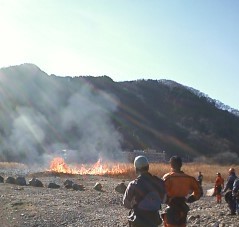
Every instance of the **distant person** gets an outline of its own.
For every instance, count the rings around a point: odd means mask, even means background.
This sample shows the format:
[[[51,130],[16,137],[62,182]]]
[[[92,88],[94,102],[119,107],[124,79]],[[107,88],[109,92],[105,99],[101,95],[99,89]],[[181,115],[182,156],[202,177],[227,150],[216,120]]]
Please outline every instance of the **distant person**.
[[[158,177],[154,176],[149,173],[149,162],[145,156],[137,156],[134,161],[134,166],[138,177],[134,180],[129,183],[123,197],[123,204],[126,208],[131,209],[128,218],[129,226],[134,227],[155,227],[159,226],[162,222],[159,212],[162,203],[165,203],[166,195],[164,181]]]
[[[222,194],[222,190],[224,186],[224,180],[221,175],[222,174],[218,172],[216,175],[217,175],[215,182],[214,191],[214,193],[216,197],[216,201],[217,203],[221,203]]]
[[[201,172],[199,170],[197,179],[200,185],[202,186],[203,176]]]
[[[163,176],[163,180],[165,181],[165,185],[167,194],[167,202],[168,206],[166,209],[164,214],[162,215],[164,224],[165,227],[186,227],[187,213],[188,215],[189,208],[186,202],[190,203],[194,202],[200,198],[200,186],[196,179],[196,178],[186,174],[181,170],[182,162],[181,158],[177,156],[174,156],[170,158],[171,171]]]
[[[228,192],[225,195],[225,199],[228,204],[228,206],[230,210],[229,216],[230,215],[235,215],[236,213],[236,202],[235,197],[232,196],[232,194],[233,186],[234,182],[237,178],[235,171],[235,169],[234,168],[230,168],[228,171],[228,176],[226,185],[224,189],[223,188],[223,192]]]
[[[202,173],[200,171],[198,172],[197,181],[198,181],[200,186],[201,196],[203,196],[203,189],[202,185],[203,177]]]
[[[232,192],[232,196],[233,194],[234,199],[236,202],[236,212],[239,216],[239,178],[237,178],[234,182]]]

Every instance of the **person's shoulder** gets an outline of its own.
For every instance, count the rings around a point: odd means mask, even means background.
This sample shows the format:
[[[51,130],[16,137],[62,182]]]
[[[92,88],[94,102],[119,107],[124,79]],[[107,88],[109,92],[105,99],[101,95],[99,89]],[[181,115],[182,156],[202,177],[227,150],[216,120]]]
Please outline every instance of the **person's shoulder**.
[[[137,178],[133,180],[128,183],[128,187],[131,187],[136,185],[138,181],[138,178]]]
[[[188,177],[192,179],[197,181],[195,177],[191,175],[184,173],[182,174],[186,177]]]
[[[233,181],[237,178],[236,177],[235,175],[231,175],[228,177],[228,181]]]
[[[165,174],[164,175],[162,178],[164,181],[170,177],[176,174],[174,173],[176,172],[169,172]]]
[[[194,181],[194,180],[197,181],[195,177],[186,173],[182,171],[180,172],[178,172],[174,174],[175,177],[179,177],[188,178]]]
[[[234,182],[235,185],[239,185],[239,178],[236,178]]]
[[[152,175],[153,180],[161,183],[162,182],[164,182],[163,179],[155,175]]]

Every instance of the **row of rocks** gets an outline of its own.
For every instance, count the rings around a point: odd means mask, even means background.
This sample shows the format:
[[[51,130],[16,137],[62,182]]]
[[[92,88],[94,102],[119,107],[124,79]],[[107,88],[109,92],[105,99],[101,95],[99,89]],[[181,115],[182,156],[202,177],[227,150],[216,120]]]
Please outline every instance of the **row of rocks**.
[[[24,177],[16,177],[18,178],[10,177],[12,176],[6,178],[6,180],[4,180],[4,179],[1,175],[0,177],[0,183],[4,183],[5,181],[5,183],[14,184],[22,186],[26,186],[27,185],[26,180]],[[29,183],[30,185],[30,182]]]
[[[40,187],[44,187],[43,183],[38,179],[37,178],[33,178],[30,180],[28,185],[25,178],[20,176],[16,178],[12,177],[11,176],[6,178],[6,181],[1,175],[0,178],[0,183],[4,183],[15,184],[21,186],[27,186]],[[72,189],[77,191],[81,191],[85,190],[85,187],[83,185],[74,183],[72,180],[67,179],[64,183],[64,187],[67,189]],[[122,194],[124,193],[126,189],[126,185],[122,182],[115,187],[115,189],[116,191]],[[52,182],[47,185],[47,188],[51,188],[56,189],[61,187],[60,185]],[[93,188],[98,191],[102,191],[103,187],[101,183],[97,182],[94,186]]]
[[[44,187],[43,183],[38,179],[37,178],[33,178],[30,180],[28,185],[27,182],[25,178],[20,176],[16,178],[12,177],[11,176],[6,178],[6,181],[1,175],[0,177],[0,183],[4,183],[4,182],[9,184],[13,184],[21,186],[27,186],[40,187]],[[84,190],[84,186],[82,185],[76,184],[73,182],[69,180],[66,180],[64,183],[65,188],[70,189],[77,190]],[[60,185],[52,182],[51,182],[45,187],[56,189],[61,187]]]

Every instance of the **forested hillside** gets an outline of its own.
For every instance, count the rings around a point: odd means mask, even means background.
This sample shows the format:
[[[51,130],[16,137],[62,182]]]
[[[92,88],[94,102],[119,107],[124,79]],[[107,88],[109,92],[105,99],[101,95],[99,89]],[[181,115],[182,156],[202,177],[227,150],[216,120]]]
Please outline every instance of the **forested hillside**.
[[[61,77],[53,75],[48,75],[32,64],[25,64],[21,65],[0,69],[0,106],[1,110],[0,117],[0,161],[10,161],[41,162],[48,159],[61,150],[75,150],[72,154],[74,160],[83,162],[96,160],[100,156],[110,158],[115,158],[119,152],[124,150],[147,149],[155,149],[159,151],[165,151],[168,155],[177,154],[189,159],[230,163],[237,162],[239,153],[239,119],[238,111],[231,109],[217,100],[213,100],[195,89],[186,87],[173,81],[163,80],[144,80],[117,82],[106,76],[98,77],[85,76],[73,77]]]

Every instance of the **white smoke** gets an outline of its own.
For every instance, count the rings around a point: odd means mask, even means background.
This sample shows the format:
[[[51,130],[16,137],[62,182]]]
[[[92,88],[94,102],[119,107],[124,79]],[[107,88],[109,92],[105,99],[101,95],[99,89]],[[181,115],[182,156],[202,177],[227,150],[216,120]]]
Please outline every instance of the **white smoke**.
[[[68,131],[74,129],[76,133],[80,136],[76,143],[73,147],[78,147],[78,153],[73,155],[77,161],[81,162],[93,160],[97,159],[101,156],[110,158],[115,152],[119,152],[120,148],[120,144],[121,138],[120,134],[114,128],[110,121],[110,116],[115,110],[116,112],[117,107],[111,96],[105,93],[101,92],[93,93],[90,86],[86,85],[78,93],[73,95],[69,100],[67,107],[61,112],[62,125],[63,131]],[[73,153],[71,150],[71,154]]]
[[[65,97],[61,96],[61,91],[65,88],[60,86],[55,88],[54,94],[50,88],[50,93],[35,97],[34,94],[29,94],[36,103],[37,108],[33,108],[29,105],[26,106],[22,105],[8,110],[12,115],[8,118],[6,117],[2,118],[10,120],[3,129],[6,135],[1,137],[2,145],[0,149],[0,161],[15,161],[34,164],[38,162],[41,166],[45,161],[46,167],[52,158],[59,155],[64,156],[70,161],[79,162],[94,162],[100,157],[111,159],[114,158],[114,154],[119,153],[120,149],[121,135],[116,131],[111,121],[111,117],[117,109],[117,102],[111,95],[95,89],[91,86],[87,84],[81,87],[67,100],[63,101]]]
[[[16,118],[13,120],[11,133],[7,142],[9,146],[11,146],[13,153],[12,155],[18,159],[23,159],[34,162],[38,160],[40,154],[39,153],[38,148],[44,141],[45,137],[44,132],[47,121],[43,115],[37,112],[32,109],[25,107],[18,107],[16,110]]]

